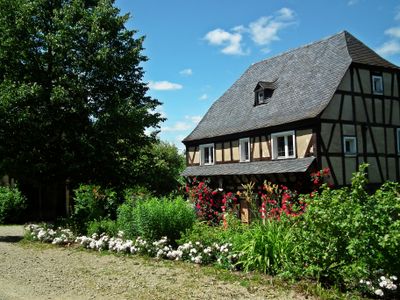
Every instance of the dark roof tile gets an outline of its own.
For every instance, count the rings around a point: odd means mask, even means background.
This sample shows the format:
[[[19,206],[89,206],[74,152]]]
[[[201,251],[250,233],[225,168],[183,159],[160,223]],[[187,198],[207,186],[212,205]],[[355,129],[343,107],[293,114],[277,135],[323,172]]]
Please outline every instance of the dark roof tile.
[[[328,38],[290,51],[250,66],[240,78],[214,103],[194,130],[183,141],[192,141],[259,129],[316,117],[328,104],[349,66],[353,62],[397,68],[394,64],[389,63],[347,32],[344,31]],[[268,103],[254,107],[254,88],[261,82],[267,82],[271,83],[276,81],[277,86]]]
[[[281,160],[263,161],[244,163],[240,163],[220,164],[208,166],[188,166],[181,175],[184,176],[210,176],[233,175],[267,174],[288,173],[306,172],[315,158],[313,157],[306,157],[308,158],[291,159]]]

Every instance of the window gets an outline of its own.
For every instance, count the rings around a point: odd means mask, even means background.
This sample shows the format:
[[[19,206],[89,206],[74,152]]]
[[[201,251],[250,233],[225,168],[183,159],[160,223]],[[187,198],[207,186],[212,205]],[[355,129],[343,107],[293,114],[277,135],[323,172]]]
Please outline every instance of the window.
[[[200,145],[201,161],[201,165],[213,165],[214,163],[214,144],[206,144],[204,145]]]
[[[286,131],[288,132],[284,132],[271,134],[272,145],[273,159],[295,158],[296,154],[295,143],[295,135],[294,131]]]
[[[344,154],[347,155],[356,155],[357,153],[357,142],[356,137],[352,136],[346,136],[343,138],[344,150]]]
[[[250,160],[250,139],[248,138],[244,138],[239,140],[239,146],[240,158],[240,162],[249,162]]]
[[[372,75],[372,86],[373,94],[377,94],[379,95],[383,94],[383,77],[380,75]]]
[[[397,151],[399,155],[400,153],[400,128],[397,128]]]
[[[264,104],[267,103],[268,99],[272,97],[273,91],[272,89],[260,89],[255,92],[256,96],[256,105]]]

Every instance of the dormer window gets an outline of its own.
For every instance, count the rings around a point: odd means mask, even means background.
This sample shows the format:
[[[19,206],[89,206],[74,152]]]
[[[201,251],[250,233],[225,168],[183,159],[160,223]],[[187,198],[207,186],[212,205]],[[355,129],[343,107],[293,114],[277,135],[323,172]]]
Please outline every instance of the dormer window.
[[[254,88],[255,98],[255,105],[259,105],[267,103],[268,101],[272,96],[276,87],[276,80],[272,82],[267,82],[261,81],[257,83],[255,90]]]

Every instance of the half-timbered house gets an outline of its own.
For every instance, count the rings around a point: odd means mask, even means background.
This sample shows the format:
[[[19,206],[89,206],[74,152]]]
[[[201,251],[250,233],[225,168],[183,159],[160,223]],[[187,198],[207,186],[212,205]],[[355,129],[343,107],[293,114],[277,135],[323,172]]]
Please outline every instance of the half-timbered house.
[[[222,184],[252,181],[269,180],[285,182],[295,181],[307,171],[330,167],[333,183],[338,186],[349,184],[352,174],[363,161],[369,163],[368,176],[370,182],[378,184],[386,180],[399,180],[400,128],[400,68],[384,59],[348,32],[343,31],[326,39],[292,50],[252,65],[211,107],[197,126],[183,141],[186,147],[187,168],[183,171],[183,176],[201,176],[210,177]]]

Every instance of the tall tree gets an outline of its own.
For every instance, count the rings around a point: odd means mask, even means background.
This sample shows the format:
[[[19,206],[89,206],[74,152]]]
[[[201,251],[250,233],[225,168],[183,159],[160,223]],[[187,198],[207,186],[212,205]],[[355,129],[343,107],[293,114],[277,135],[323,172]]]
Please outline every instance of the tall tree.
[[[143,81],[143,70],[140,64],[148,59],[142,54],[143,37],[135,38],[136,32],[125,28],[129,15],[121,15],[112,0],[0,0],[0,173],[6,173],[21,180],[29,180],[39,185],[51,181],[63,182],[68,179],[78,182],[92,181],[97,183],[121,186],[128,184],[134,171],[132,162],[139,159],[141,149],[153,139],[145,134],[145,128],[157,127],[162,118],[154,110],[160,103],[146,95],[147,88]]]

